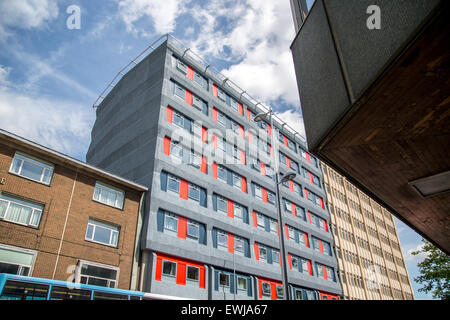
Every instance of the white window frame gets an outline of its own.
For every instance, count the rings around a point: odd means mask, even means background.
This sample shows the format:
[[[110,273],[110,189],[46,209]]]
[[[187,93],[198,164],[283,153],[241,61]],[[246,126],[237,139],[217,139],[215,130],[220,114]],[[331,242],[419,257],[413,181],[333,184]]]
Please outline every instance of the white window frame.
[[[236,286],[238,290],[239,291],[246,292],[248,288],[248,278],[244,277],[245,276],[236,275]],[[240,282],[239,280],[244,280],[243,282],[245,287],[244,288],[240,288],[239,286]]]
[[[217,95],[218,99],[219,99],[224,102],[226,102],[226,100],[227,94],[222,90],[218,87],[217,88]]]
[[[175,262],[170,260],[162,259],[162,261],[161,272],[162,276],[174,278],[176,277],[177,273],[178,264]],[[174,270],[174,274],[173,275],[171,274],[164,273],[164,264],[167,263],[174,264],[175,266]]]
[[[174,193],[179,194],[180,190],[180,179],[174,175],[168,174],[167,189],[169,191]],[[173,190],[174,189],[169,188],[170,183],[169,182],[170,179],[172,179],[172,181],[176,181],[178,186],[177,191]]]
[[[92,200],[118,209],[123,209],[123,207],[125,199],[125,193],[124,191],[114,187],[108,185],[98,181],[97,180],[94,189],[93,196]],[[103,190],[110,193],[115,193],[115,198],[114,205],[108,203],[101,200],[100,196],[102,190]]]
[[[177,69],[183,72],[185,76],[187,73],[187,65],[183,62],[181,60],[177,59],[177,66],[176,64]]]
[[[223,287],[228,288],[230,287],[230,280],[231,282],[230,274],[222,272],[219,272],[218,274],[218,278],[219,284],[218,282],[219,287]],[[221,276],[224,276],[224,279],[228,280],[225,282],[228,284],[222,284],[221,281]]]
[[[270,231],[271,233],[276,234],[278,233],[277,222],[277,221],[273,219],[269,219]]]
[[[168,230],[170,232],[177,233],[178,231],[178,215],[173,214],[168,212],[165,212],[164,215],[164,230]],[[167,224],[168,219],[175,222],[174,227],[175,225],[175,230],[169,227],[170,225],[171,224]]]
[[[258,252],[260,260],[264,257],[264,259],[267,263],[267,257],[268,251],[266,246],[259,244],[258,248]],[[263,255],[261,252],[262,250],[265,251]]]
[[[50,185],[53,178],[54,170],[54,165],[51,164],[30,156],[24,154],[17,151],[14,156],[10,166],[9,173],[40,183],[47,185]],[[39,180],[32,178],[22,174],[23,166],[25,162],[41,168],[42,170],[41,175]],[[50,177],[48,181],[44,181],[44,177],[46,176],[45,172],[49,172],[49,177]],[[16,168],[15,162],[16,164],[19,162],[18,166]],[[13,170],[14,167],[17,170]]]
[[[243,209],[244,208],[240,205],[235,203],[233,205],[234,213],[234,217],[236,217],[242,219],[243,219],[244,214]]]
[[[280,251],[276,249],[272,249],[272,263],[278,263],[279,265],[280,261]],[[276,260],[275,258],[276,256]]]
[[[239,189],[240,191],[242,188],[242,178],[239,174],[233,173],[232,172],[233,184],[234,187]]]
[[[217,248],[220,249],[228,251],[228,233],[220,230],[217,230]],[[222,239],[226,239],[226,241],[224,244],[218,239],[224,240]]]
[[[186,100],[186,89],[174,82],[174,95],[178,98],[184,101]],[[180,94],[182,89],[184,93],[183,97],[181,97],[178,93],[179,90]]]
[[[195,184],[189,183],[188,186],[188,198],[191,200],[196,202],[200,202],[201,192],[201,188]],[[195,190],[198,194],[198,199],[193,197],[191,194],[191,190]]]
[[[217,210],[221,212],[227,213],[228,201],[227,199],[218,195],[217,196]],[[224,202],[225,204],[225,210],[223,210],[222,211],[221,206],[219,206],[219,201]]]
[[[33,227],[38,227],[40,223],[44,209],[44,205],[43,205],[26,200],[22,199],[16,197],[3,194],[0,194],[0,202],[7,204],[2,214],[0,210],[0,220],[2,220],[21,225]],[[12,204],[23,207],[32,210],[29,217],[27,223],[23,223],[18,221],[12,220],[7,218],[8,211]],[[36,221],[36,223],[33,222]]]
[[[265,296],[271,296],[271,287],[270,283],[265,282],[261,282],[262,295]]]
[[[119,241],[120,231],[120,227],[93,219],[89,218],[87,226],[86,228],[85,239],[87,241],[96,243],[112,247],[118,247]],[[95,236],[95,232],[97,228],[100,228],[105,229],[110,231],[110,234],[108,243],[105,243],[100,241],[94,240]],[[89,227],[93,227],[91,232],[92,234],[90,238],[88,237],[88,233]],[[116,239],[116,243],[113,242],[114,237]]]
[[[1,261],[0,259],[0,262],[6,264],[15,265],[19,267],[17,275],[23,275],[24,269],[28,268],[28,271],[27,276],[31,276],[34,268],[34,264],[36,259],[37,251],[28,249],[25,249],[18,247],[2,244],[0,244],[0,249],[7,251],[17,252],[25,254],[28,254],[33,256],[32,258],[31,265],[29,265],[14,263],[6,261]]]
[[[200,111],[204,110],[203,109],[203,100],[195,95],[193,93],[193,106]]]
[[[235,235],[234,238],[234,252],[240,255],[244,256],[245,254],[245,239]],[[241,246],[238,246],[237,243],[241,243]]]
[[[184,129],[184,121],[186,121],[185,116],[177,111],[175,109],[173,113],[173,118],[174,120],[172,122],[177,126]],[[177,123],[177,121],[175,121],[176,117],[178,119],[182,119],[182,124]]]
[[[197,222],[188,219],[187,222],[187,237],[191,238],[192,239],[199,240],[200,232],[200,224]],[[190,234],[189,229],[189,227],[195,227],[196,231],[197,229],[197,234],[195,235]]]
[[[255,197],[262,200],[263,199],[262,194],[262,187],[258,185],[254,184],[255,190]]]
[[[257,227],[262,229],[265,230],[265,219],[264,215],[260,214],[261,213],[256,213]]]
[[[84,265],[88,265],[93,267],[97,267],[116,271],[116,278],[114,279],[95,277],[93,278],[97,278],[107,280],[108,284],[106,287],[112,288],[117,288],[117,285],[120,273],[120,269],[121,268],[108,265],[97,263],[92,262],[84,260],[79,260],[75,271],[75,282],[77,283],[81,283],[81,279],[82,277],[86,277],[88,278],[92,276],[85,276],[81,274],[83,264]],[[115,285],[112,287],[110,285],[112,281]]]

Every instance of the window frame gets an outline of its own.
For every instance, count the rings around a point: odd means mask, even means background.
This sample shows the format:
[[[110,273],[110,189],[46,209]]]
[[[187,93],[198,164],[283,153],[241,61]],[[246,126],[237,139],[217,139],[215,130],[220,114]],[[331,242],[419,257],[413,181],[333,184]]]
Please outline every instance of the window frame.
[[[118,226],[91,218],[89,218],[88,222],[86,227],[85,238],[86,241],[93,242],[98,244],[105,245],[110,247],[117,248],[119,244],[120,228],[120,226]],[[109,239],[108,243],[102,242],[94,239],[95,237],[95,232],[97,228],[100,228],[108,230],[110,232]],[[90,225],[93,228],[91,232],[92,235],[90,239],[88,236],[89,229]],[[115,242],[116,243],[112,242],[115,234]]]
[[[20,152],[16,151],[10,165],[9,172],[10,173],[39,183],[50,186],[53,179],[55,166],[52,164],[47,162],[25,154]],[[22,174],[23,166],[25,162],[27,162],[42,169],[41,175],[39,180],[27,176]],[[48,182],[44,181],[45,174],[46,170],[50,172],[50,177]],[[15,160],[21,161],[17,169],[17,172],[12,169],[15,168]]]
[[[41,221],[45,206],[41,204],[10,195],[0,193],[0,202],[6,203],[5,209],[2,214],[0,211],[0,220],[1,220],[28,227],[39,228],[40,223]],[[17,206],[23,207],[31,210],[30,214],[27,220],[27,223],[24,223],[7,218],[8,211],[11,206],[11,202]],[[36,224],[33,224],[34,218],[37,213],[38,215],[36,220]]]
[[[100,181],[96,181],[92,198],[93,201],[121,210],[123,210],[124,205],[125,201],[125,192],[122,190],[101,182]],[[114,193],[115,193],[116,196],[114,205],[101,201],[100,199],[101,191],[103,190],[107,192]],[[98,199],[96,199],[96,196],[97,190],[101,190],[98,193]],[[121,203],[122,204],[118,205],[117,204],[121,198]]]

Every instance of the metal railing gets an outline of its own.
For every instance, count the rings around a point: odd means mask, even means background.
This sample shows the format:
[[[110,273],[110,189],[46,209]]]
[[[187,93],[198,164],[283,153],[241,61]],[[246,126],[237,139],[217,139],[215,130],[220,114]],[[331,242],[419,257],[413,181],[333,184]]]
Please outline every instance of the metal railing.
[[[263,113],[269,112],[272,109],[266,106],[254,98],[230,79],[217,70],[214,65],[210,64],[188,47],[184,45],[181,41],[177,39],[172,35],[170,33],[163,35],[144,49],[139,55],[128,63],[125,67],[121,69],[107,86],[101,93],[94,103],[92,107],[97,108],[108,94],[126,73],[133,69],[133,68],[149,54],[165,42],[169,42],[183,52],[182,56],[188,56],[204,68],[203,73],[209,73],[217,79],[222,87],[226,87],[234,91],[238,94],[240,99],[244,98],[252,105],[254,110]],[[278,127],[289,133],[295,141],[298,136],[298,141],[302,144],[307,145],[306,138],[299,133],[288,124],[283,121],[273,112],[273,120],[277,123]]]

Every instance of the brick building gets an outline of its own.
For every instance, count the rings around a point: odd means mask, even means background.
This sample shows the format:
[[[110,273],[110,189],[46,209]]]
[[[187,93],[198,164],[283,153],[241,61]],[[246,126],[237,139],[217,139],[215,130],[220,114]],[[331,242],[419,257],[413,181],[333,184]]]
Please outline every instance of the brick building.
[[[138,271],[135,262],[136,238],[139,226],[140,208],[142,197],[147,188],[2,130],[0,130],[0,273],[4,272],[58,280],[65,280],[125,289],[134,289],[132,273]]]

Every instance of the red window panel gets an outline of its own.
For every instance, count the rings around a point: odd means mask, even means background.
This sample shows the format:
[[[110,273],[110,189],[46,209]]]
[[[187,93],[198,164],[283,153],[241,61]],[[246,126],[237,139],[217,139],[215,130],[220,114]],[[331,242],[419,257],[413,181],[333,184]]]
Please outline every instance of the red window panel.
[[[308,193],[306,188],[304,188],[304,191],[306,200],[310,200],[308,198]]]
[[[293,182],[292,180],[289,180],[289,187],[290,191],[294,192],[292,191],[294,191]]]
[[[271,292],[271,300],[276,300],[277,298],[277,289],[276,291],[277,286],[282,286],[282,283],[277,281],[267,280],[269,279],[258,278],[259,293],[259,297],[261,300],[263,296],[262,293],[262,284],[264,283],[268,283],[270,284]]]
[[[292,212],[293,216],[297,216],[296,208],[295,204],[291,202]]]
[[[265,176],[266,176],[266,167],[264,163],[260,162],[261,172],[262,175]]]
[[[218,88],[216,84],[213,84],[212,88],[213,86],[213,95],[216,97],[218,97]]]
[[[319,240],[319,248],[321,253],[324,253],[323,248],[323,244],[322,240]]]
[[[166,111],[166,119],[168,123],[172,123],[173,119],[173,108],[169,106],[167,106]]]
[[[279,225],[277,220],[276,224],[277,228],[277,234],[279,237]]]
[[[292,270],[292,266],[291,255],[289,254],[288,253],[287,257],[289,268],[290,269]]]
[[[244,127],[241,125],[239,125],[239,136],[243,139],[245,138],[244,133]]]
[[[325,267],[324,265],[322,266],[323,270],[324,279],[327,280],[328,280],[327,271],[326,265]]]
[[[207,128],[202,126],[202,141],[207,144],[208,142],[208,137]]]
[[[309,245],[309,241],[308,236],[305,232],[304,234],[305,243],[306,247],[310,248],[308,247],[311,247]]]
[[[310,156],[308,152],[305,152],[307,161],[310,162]]]
[[[165,155],[170,156],[170,149],[171,139],[168,137],[164,137],[163,140],[163,146],[164,154],[167,154]]]
[[[328,228],[326,220],[323,220],[323,223],[325,232],[328,232]]]
[[[242,103],[238,102],[239,113],[242,115],[244,115],[244,112]]]
[[[272,159],[273,157],[273,149],[271,145],[270,146],[270,155]]]
[[[251,132],[249,131],[247,131],[248,138],[249,144],[253,144],[252,143],[253,138]]]
[[[310,224],[312,224],[311,214],[309,210],[308,212],[308,219]]]
[[[186,264],[184,263],[177,263],[176,283],[177,284],[181,285],[185,285],[186,283]]]
[[[188,191],[189,185],[188,181],[184,180],[185,179],[180,179],[180,198],[187,200],[188,198]]]
[[[268,203],[268,194],[266,189],[265,188],[261,188],[262,190],[262,197],[264,202]]]
[[[245,165],[246,163],[245,151],[241,150],[240,151],[240,158],[241,164]]]
[[[285,159],[286,157],[286,165],[290,168],[291,168],[291,164],[290,157],[289,159],[286,155]]]
[[[286,137],[284,136],[283,135],[284,144],[287,148],[288,146],[288,141]]]
[[[321,208],[324,209],[324,203],[322,198],[320,196],[319,200],[320,198]]]
[[[212,164],[213,177],[216,179],[218,178],[218,169],[217,164],[218,163],[214,162]]]
[[[248,108],[247,111],[247,117],[249,121],[252,121],[251,116],[251,112]]]
[[[257,215],[255,211],[253,211],[252,214],[254,226],[257,227]]]
[[[188,104],[192,106],[193,104],[193,96],[192,91],[191,93],[188,89],[187,91],[186,89],[185,102]]]
[[[312,276],[313,274],[312,268],[312,264],[310,260],[307,261],[309,274],[310,275]]]
[[[247,193],[247,182],[246,178],[242,176],[241,179],[241,184],[242,192]]]
[[[218,122],[218,112],[216,107],[213,107],[212,109],[212,113],[213,119],[215,122]]]
[[[234,253],[234,235],[229,233],[228,236],[228,252],[233,253]]]
[[[270,124],[267,124],[268,132],[268,133],[270,136],[272,132],[271,125]]]
[[[289,229],[287,225],[285,225],[285,228],[286,240],[289,240]]]
[[[186,73],[187,78],[189,78],[191,80],[195,79],[194,78],[194,70],[189,66],[187,66],[187,75]]]
[[[183,217],[179,216],[178,219],[178,233],[177,235],[179,238],[186,239],[187,229],[187,219]]]
[[[231,218],[234,218],[234,205],[233,201],[229,200],[227,200],[227,216]]]
[[[255,258],[258,262],[259,260],[259,249],[257,241],[256,243],[255,241],[254,246]]]
[[[176,283],[180,285],[186,285],[186,269],[187,265],[199,268],[199,288],[205,289],[205,266],[194,262],[162,254],[158,253],[157,255],[157,259],[155,273],[155,280],[161,281],[162,269],[162,261],[165,260],[171,261],[177,264]]]
[[[311,172],[307,172],[309,173],[309,178],[311,183],[313,183],[313,179],[312,174]]]
[[[215,149],[219,148],[218,147],[217,136],[214,134],[213,133],[212,138],[213,144]]]
[[[201,166],[200,168],[201,172],[205,173],[206,175],[207,173],[207,161],[206,157],[202,155],[201,162]]]

